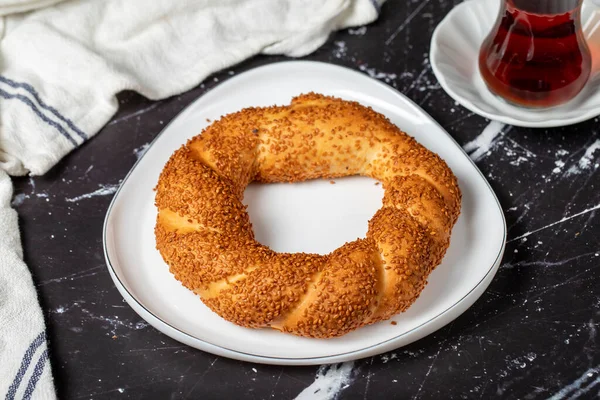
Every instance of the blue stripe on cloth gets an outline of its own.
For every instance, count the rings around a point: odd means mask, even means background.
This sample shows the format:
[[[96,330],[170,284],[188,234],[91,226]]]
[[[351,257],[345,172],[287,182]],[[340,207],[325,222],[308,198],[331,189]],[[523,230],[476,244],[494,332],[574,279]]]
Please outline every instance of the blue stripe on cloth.
[[[20,100],[31,108],[34,113],[41,119],[49,125],[55,128],[70,142],[76,147],[78,143],[67,133],[63,127],[48,118],[38,110],[33,102],[28,98],[22,95],[18,94],[12,94],[0,89],[0,96],[6,99],[16,99]]]
[[[87,140],[88,136],[82,131],[78,128],[75,125],[71,120],[65,117],[57,110],[53,107],[45,103],[41,98],[38,93],[33,86],[24,82],[17,82],[8,78],[4,76],[0,75],[0,82],[3,82],[10,86],[14,88],[22,88],[28,91],[35,99],[39,104],[41,108],[43,108],[53,113],[57,117],[63,121],[84,140]]]
[[[371,2],[375,9],[378,15],[379,15],[381,11],[381,7],[377,0],[371,0]]]
[[[34,391],[48,359],[48,349],[45,349],[38,360],[36,364],[33,372],[31,376],[26,389],[25,390],[22,400],[27,400],[31,399],[31,397]]]
[[[44,343],[46,335],[45,330],[34,339],[25,352],[19,369],[12,383],[9,388],[5,400],[13,400],[15,396],[17,390],[32,360],[33,355],[38,348]]]

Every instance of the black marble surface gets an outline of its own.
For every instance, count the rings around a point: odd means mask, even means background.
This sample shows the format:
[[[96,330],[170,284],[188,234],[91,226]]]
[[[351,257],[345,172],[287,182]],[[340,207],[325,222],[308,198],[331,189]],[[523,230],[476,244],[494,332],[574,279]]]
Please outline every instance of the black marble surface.
[[[317,375],[340,374],[348,377],[330,398],[352,399],[501,398],[516,399],[567,398],[594,398],[600,395],[600,360],[598,332],[600,320],[600,212],[600,151],[592,152],[600,143],[600,125],[597,119],[564,128],[534,130],[506,126],[483,151],[472,145],[477,163],[498,195],[508,220],[509,238],[504,260],[490,287],[470,309],[446,327],[417,342],[387,354],[333,367],[286,367],[257,365],[220,358],[182,345],[148,326],[122,299],[109,277],[102,254],[102,222],[115,188],[131,168],[144,148],[178,112],[199,96],[234,75],[254,67],[280,60],[284,57],[257,57],[207,79],[203,84],[181,95],[153,103],[132,92],[119,95],[120,110],[102,132],[62,161],[44,177],[16,178],[14,204],[20,215],[26,262],[30,266],[47,322],[53,372],[59,397],[111,399],[223,398],[292,399],[313,383]],[[428,62],[429,42],[433,29],[453,6],[452,1],[387,1],[380,19],[369,27],[336,32],[324,46],[306,59],[325,61],[354,68],[392,85],[424,108],[462,145],[475,140],[490,122],[457,105],[438,85]],[[75,202],[68,200],[92,193]]]

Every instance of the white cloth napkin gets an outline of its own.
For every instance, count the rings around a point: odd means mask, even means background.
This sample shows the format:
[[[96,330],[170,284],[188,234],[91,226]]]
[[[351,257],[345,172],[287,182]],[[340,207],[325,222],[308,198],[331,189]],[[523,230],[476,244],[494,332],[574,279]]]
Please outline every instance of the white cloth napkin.
[[[116,94],[124,90],[134,90],[151,99],[160,99],[191,89],[212,73],[257,54],[283,54],[295,57],[306,55],[321,46],[333,30],[369,23],[377,18],[380,5],[386,0],[197,0],[193,1],[153,0],[0,0],[0,361],[0,396],[5,395],[6,399],[55,398],[48,359],[43,318],[29,272],[23,262],[16,215],[9,205],[12,190],[9,175],[43,174],[68,153],[96,134],[118,109]]]
[[[12,186],[10,178],[4,171],[0,170],[0,367],[0,393],[6,400],[21,399],[30,399],[34,393],[36,398],[54,398],[54,390],[48,358],[44,321],[29,270],[23,261],[16,211],[11,208]]]
[[[0,16],[2,16],[30,11],[40,8],[52,5],[65,0],[0,0]]]

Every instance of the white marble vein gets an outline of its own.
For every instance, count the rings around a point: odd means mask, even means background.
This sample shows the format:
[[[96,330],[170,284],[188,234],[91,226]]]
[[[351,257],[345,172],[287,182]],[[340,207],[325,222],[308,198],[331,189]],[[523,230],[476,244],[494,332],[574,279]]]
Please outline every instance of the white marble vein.
[[[567,176],[579,174],[587,170],[593,170],[597,169],[599,165],[594,159],[595,152],[600,149],[600,139],[596,139],[591,145],[587,147],[584,154],[577,163],[573,165],[567,170],[566,174]]]
[[[135,155],[138,160],[143,156],[149,147],[150,145],[150,143],[146,143],[138,147],[133,150],[133,154]]]
[[[484,129],[478,137],[463,146],[464,150],[469,154],[473,161],[478,161],[484,157],[491,149],[498,139],[499,136],[503,135],[506,125],[497,121],[491,121]]]
[[[577,379],[570,384],[564,387],[550,398],[548,399],[550,400],[575,399],[580,397],[591,390],[600,383],[600,365],[589,369],[585,372]]]
[[[403,31],[406,27],[421,11],[430,1],[431,0],[424,0],[426,1],[422,1],[419,5],[405,20],[394,32],[386,41],[385,44],[386,46],[392,43],[399,33]]]
[[[70,202],[77,202],[82,200],[100,196],[105,196],[113,194],[118,190],[119,186],[118,183],[114,185],[103,185],[98,189],[90,193],[84,194],[71,198],[65,198],[65,201]]]
[[[600,209],[600,204],[597,204],[596,206],[589,208],[575,214],[565,217],[560,220],[551,223],[539,228],[532,231],[527,232],[524,234],[512,239],[507,242],[508,243],[521,239],[523,239],[531,235],[540,231],[562,223],[577,217],[594,211]]]
[[[122,117],[116,119],[110,122],[108,125],[114,125],[140,115],[141,115],[150,111],[157,107],[160,103],[161,102],[156,102],[145,108],[132,113]]]
[[[331,400],[336,399],[343,389],[347,387],[351,382],[351,376],[353,369],[354,361],[331,365],[327,365],[321,366],[317,372],[314,382],[300,393],[295,400]]]

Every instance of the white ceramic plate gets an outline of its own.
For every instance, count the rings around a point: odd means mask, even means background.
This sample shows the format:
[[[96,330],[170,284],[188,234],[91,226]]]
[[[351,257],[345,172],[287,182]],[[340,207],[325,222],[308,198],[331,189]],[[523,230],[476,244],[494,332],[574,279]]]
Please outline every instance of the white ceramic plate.
[[[503,253],[506,235],[505,221],[498,201],[485,179],[461,148],[443,129],[417,106],[395,90],[358,72],[324,63],[295,61],[269,65],[246,72],[223,83],[193,103],[173,120],[155,140],[126,178],[113,200],[106,217],[104,229],[104,249],[109,271],[120,293],[139,315],[163,333],[179,341],[208,352],[236,359],[269,364],[305,365],[339,362],[378,354],[403,346],[427,335],[447,324],[467,309],[481,295],[495,274]],[[388,321],[360,329],[343,337],[326,340],[302,338],[267,329],[259,330],[246,329],[225,321],[205,307],[198,297],[180,285],[172,276],[155,247],[153,230],[156,214],[153,189],[163,166],[174,151],[219,116],[250,106],[285,105],[294,96],[309,90],[358,101],[386,115],[396,124],[445,159],[458,178],[463,195],[462,213],[453,231],[452,243],[442,264],[432,273],[427,286],[415,304],[406,312],[394,318],[396,326]],[[324,180],[295,184],[250,185],[245,194],[257,239],[279,251],[298,251],[328,253],[344,243],[366,235],[367,222],[381,205],[382,189],[372,179],[361,177],[337,179],[335,186]]]
[[[501,0],[468,0],[455,7],[438,26],[434,32],[431,43],[430,57],[432,68],[443,89],[456,101],[473,112],[487,118],[518,126],[543,128],[569,125],[592,118],[600,114],[600,13],[597,7],[585,0],[582,13],[582,20],[585,35],[593,55],[592,73],[587,85],[578,96],[566,104],[548,109],[527,109],[510,105],[492,94],[486,86],[479,72],[478,57],[480,46],[493,27],[497,17]]]

